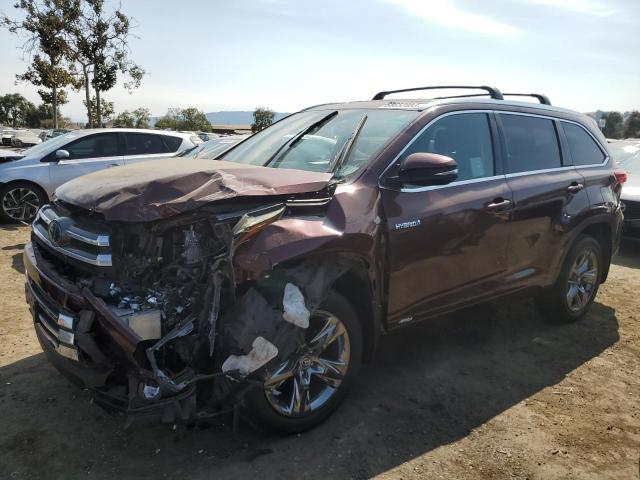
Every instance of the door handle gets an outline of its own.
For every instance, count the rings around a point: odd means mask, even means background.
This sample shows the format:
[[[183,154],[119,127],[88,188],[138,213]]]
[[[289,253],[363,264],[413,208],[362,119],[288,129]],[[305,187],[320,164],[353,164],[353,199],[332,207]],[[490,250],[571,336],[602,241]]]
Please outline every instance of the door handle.
[[[572,182],[567,188],[567,190],[571,193],[576,193],[580,191],[584,188],[584,184],[576,182]]]
[[[121,165],[117,163],[113,163],[108,166],[110,167],[119,166]]]
[[[498,211],[507,209],[511,207],[512,203],[510,200],[501,198],[497,198],[492,201],[492,202],[487,204],[485,208],[488,210],[494,211]]]

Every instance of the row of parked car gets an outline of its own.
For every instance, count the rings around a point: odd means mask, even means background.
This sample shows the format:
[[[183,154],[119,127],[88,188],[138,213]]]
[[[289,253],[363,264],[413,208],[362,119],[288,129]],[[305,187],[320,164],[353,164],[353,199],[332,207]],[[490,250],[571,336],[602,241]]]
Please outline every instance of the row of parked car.
[[[45,141],[36,142],[32,147],[22,151],[0,150],[0,219],[6,221],[31,222],[40,207],[52,199],[55,189],[64,183],[80,176],[103,169],[145,161],[177,156],[188,158],[212,158],[245,137],[239,135],[213,138],[204,143],[196,133],[137,129],[91,129],[62,132]]]

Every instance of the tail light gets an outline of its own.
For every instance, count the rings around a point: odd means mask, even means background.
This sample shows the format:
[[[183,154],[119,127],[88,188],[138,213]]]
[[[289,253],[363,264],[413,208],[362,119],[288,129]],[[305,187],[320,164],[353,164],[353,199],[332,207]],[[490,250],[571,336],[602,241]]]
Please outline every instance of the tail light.
[[[614,173],[616,180],[618,184],[622,185],[627,182],[627,172],[621,169],[614,169]]]

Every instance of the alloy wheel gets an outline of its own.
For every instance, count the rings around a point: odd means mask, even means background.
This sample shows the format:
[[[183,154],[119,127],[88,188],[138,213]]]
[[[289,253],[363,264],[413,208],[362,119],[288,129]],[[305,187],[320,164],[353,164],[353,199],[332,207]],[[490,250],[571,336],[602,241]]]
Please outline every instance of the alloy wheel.
[[[265,395],[270,405],[278,412],[287,417],[302,417],[312,414],[324,406],[335,395],[347,374],[350,358],[350,343],[346,327],[335,315],[324,311],[317,311],[311,319],[309,328],[307,329],[305,341],[292,356],[270,372],[264,384]]]
[[[598,259],[596,253],[590,249],[584,249],[577,257],[573,265],[569,275],[566,294],[566,300],[569,309],[574,312],[580,311],[588,305],[594,294],[596,287],[598,276]]]
[[[36,214],[41,205],[37,193],[28,188],[13,188],[15,189],[8,190],[2,199],[2,208],[4,213],[13,220],[20,221],[27,221],[33,218]]]

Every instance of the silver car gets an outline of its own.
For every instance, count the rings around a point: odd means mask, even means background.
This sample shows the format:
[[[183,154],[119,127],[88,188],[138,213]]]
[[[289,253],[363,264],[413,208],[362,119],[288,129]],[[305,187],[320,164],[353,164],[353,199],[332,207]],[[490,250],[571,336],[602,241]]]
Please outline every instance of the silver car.
[[[627,180],[622,189],[621,199],[625,207],[624,214],[623,235],[628,238],[640,241],[640,140],[619,140],[610,142],[608,146],[612,156],[618,166],[626,172],[627,176]]]
[[[155,130],[133,129],[90,129],[70,132],[51,139],[22,152],[20,157],[3,160],[0,164],[0,220],[30,222],[35,216],[39,208],[51,199],[57,187],[74,178],[102,169],[175,155],[187,149],[192,149],[195,145],[188,134]]]

